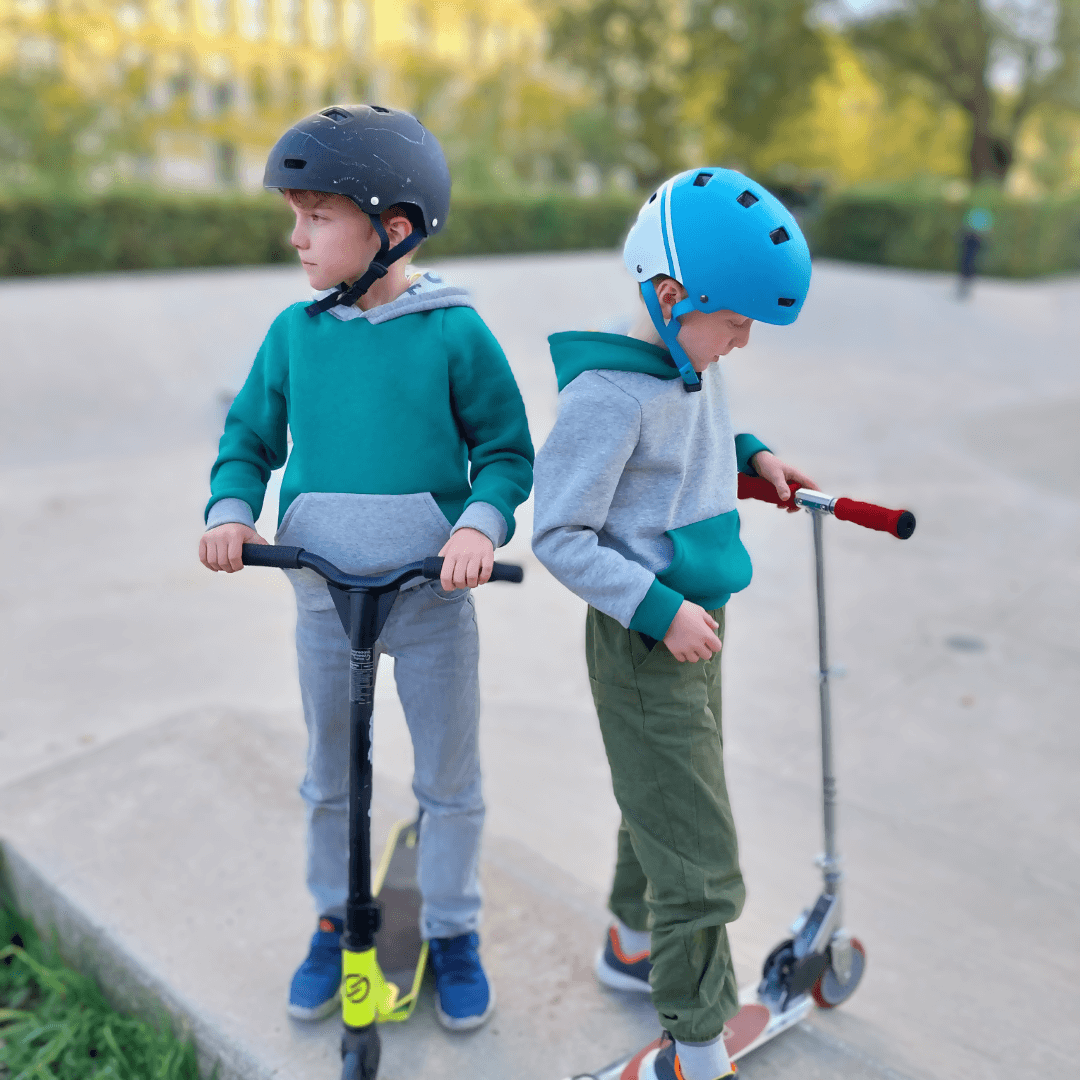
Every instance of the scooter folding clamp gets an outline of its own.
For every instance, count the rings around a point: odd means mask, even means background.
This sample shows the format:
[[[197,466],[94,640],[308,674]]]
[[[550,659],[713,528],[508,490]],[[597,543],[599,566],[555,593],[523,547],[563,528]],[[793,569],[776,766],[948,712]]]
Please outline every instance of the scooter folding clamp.
[[[369,947],[382,925],[382,909],[377,901],[373,900],[365,903],[347,905],[347,917],[346,924],[349,928],[342,938],[343,947],[355,951],[363,951]]]
[[[797,505],[807,510],[834,513],[837,498],[812,489],[800,488],[794,494],[794,498]]]

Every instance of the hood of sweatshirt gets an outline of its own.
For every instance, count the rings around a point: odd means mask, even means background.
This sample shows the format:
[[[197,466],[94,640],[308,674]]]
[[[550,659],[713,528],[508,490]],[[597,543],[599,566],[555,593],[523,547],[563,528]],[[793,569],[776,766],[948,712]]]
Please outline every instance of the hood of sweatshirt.
[[[619,334],[579,331],[552,334],[548,339],[560,391],[585,371],[608,370],[643,373],[665,380],[679,378],[679,373],[668,351],[660,346]]]
[[[457,307],[474,307],[468,291],[460,287],[449,285],[436,273],[429,270],[416,269],[409,272],[407,289],[393,301],[369,309],[365,311],[354,305],[348,307],[339,305],[329,309],[329,314],[342,321],[365,319],[373,325],[383,323],[406,315],[438,308]],[[333,293],[335,289],[314,292],[315,299],[320,299]]]

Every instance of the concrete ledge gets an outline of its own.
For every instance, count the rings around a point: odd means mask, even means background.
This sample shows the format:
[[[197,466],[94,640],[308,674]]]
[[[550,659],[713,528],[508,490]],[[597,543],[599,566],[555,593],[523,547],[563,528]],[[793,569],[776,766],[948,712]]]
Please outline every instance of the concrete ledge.
[[[200,1069],[207,1076],[217,1067],[219,1080],[261,1080],[272,1075],[223,1036],[211,1019],[202,1015],[196,1003],[179,995],[160,972],[155,972],[106,927],[96,923],[85,911],[8,843],[0,843],[0,879],[23,915],[31,920],[43,936],[54,938],[64,959],[79,971],[97,981],[112,1004],[121,1011],[141,1017],[151,1023],[160,1024],[163,1009],[181,1038],[192,1038],[197,1049]]]
[[[301,816],[293,787],[302,736],[282,733],[267,716],[207,710],[168,720],[0,790],[0,820],[5,821],[4,878],[18,904],[46,934],[55,931],[65,958],[101,983],[117,1006],[154,1020],[163,1008],[181,1032],[192,1036],[207,1074],[216,1066],[220,1080],[333,1080],[339,1071],[337,1019],[311,1025],[288,1021],[284,1007],[288,978],[303,952],[313,919],[301,881]],[[656,1019],[647,997],[605,991],[595,983],[591,962],[607,922],[601,897],[519,842],[493,837],[487,842],[482,875],[487,900],[482,950],[501,1003],[493,1021],[477,1033],[447,1034],[436,1023],[430,985],[409,1024],[384,1026],[382,1078],[465,1076],[479,1080],[556,1080],[613,1059],[656,1036]],[[788,1076],[899,1080],[900,1076],[806,1025],[755,1055],[742,1071],[750,1079]],[[397,782],[377,774],[372,828],[377,839],[413,808],[410,793]]]

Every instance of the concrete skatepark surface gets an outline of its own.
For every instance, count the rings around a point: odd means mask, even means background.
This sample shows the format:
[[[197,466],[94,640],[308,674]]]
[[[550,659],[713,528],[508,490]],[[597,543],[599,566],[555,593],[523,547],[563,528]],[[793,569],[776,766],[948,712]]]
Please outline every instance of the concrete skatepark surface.
[[[920,525],[908,543],[830,520],[825,527],[832,660],[848,673],[834,684],[842,851],[847,862],[847,923],[869,952],[865,982],[842,1009],[822,1013],[744,1062],[739,1075],[766,1078],[1072,1078],[1078,1069],[1080,838],[1076,809],[1080,667],[1080,373],[1075,328],[1080,282],[980,283],[968,304],[958,304],[947,277],[820,264],[804,317],[792,328],[755,327],[749,347],[723,361],[737,430],[751,430],[831,492],[914,510]],[[5,875],[23,907],[59,929],[66,951],[136,1008],[158,999],[186,1023],[223,1077],[337,1078],[338,1022],[298,1026],[284,1016],[285,991],[314,923],[302,880],[300,777],[304,750],[292,645],[292,594],[280,573],[208,574],[195,559],[208,473],[224,409],[274,313],[308,292],[291,267],[6,282],[0,288],[5,392],[0,401],[5,696],[0,703],[0,831]],[[487,826],[483,947],[501,1002],[492,1024],[474,1035],[448,1035],[435,1024],[430,986],[410,1023],[385,1028],[382,1076],[555,1079],[604,1064],[656,1034],[648,1002],[599,989],[593,977],[618,818],[583,667],[583,607],[531,558],[529,505],[503,558],[526,565],[526,585],[479,589]],[[809,520],[743,503],[743,535],[756,564],[754,584],[730,603],[725,657],[725,745],[749,900],[731,935],[741,983],[754,982],[761,960],[817,891],[820,836],[813,596]],[[633,293],[614,255],[447,260],[440,269],[472,290],[518,375],[538,446],[555,418],[556,392],[544,338],[555,329],[594,328],[633,309]],[[410,805],[411,748],[385,664],[377,688],[375,842]],[[260,530],[271,537],[277,499],[269,499]]]

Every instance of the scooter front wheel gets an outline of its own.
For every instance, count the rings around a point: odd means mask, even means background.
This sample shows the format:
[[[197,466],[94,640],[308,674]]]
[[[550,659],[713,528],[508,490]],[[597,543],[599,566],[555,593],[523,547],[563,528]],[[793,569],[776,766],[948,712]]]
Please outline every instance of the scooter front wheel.
[[[822,1008],[833,1008],[843,1003],[853,994],[861,979],[865,968],[865,950],[858,938],[851,938],[852,952],[850,973],[847,981],[841,982],[830,961],[813,986],[811,992],[816,1004]]]
[[[381,1044],[378,1029],[374,1023],[362,1029],[347,1029],[342,1040],[342,1055],[343,1063],[341,1080],[375,1080],[381,1055]]]

